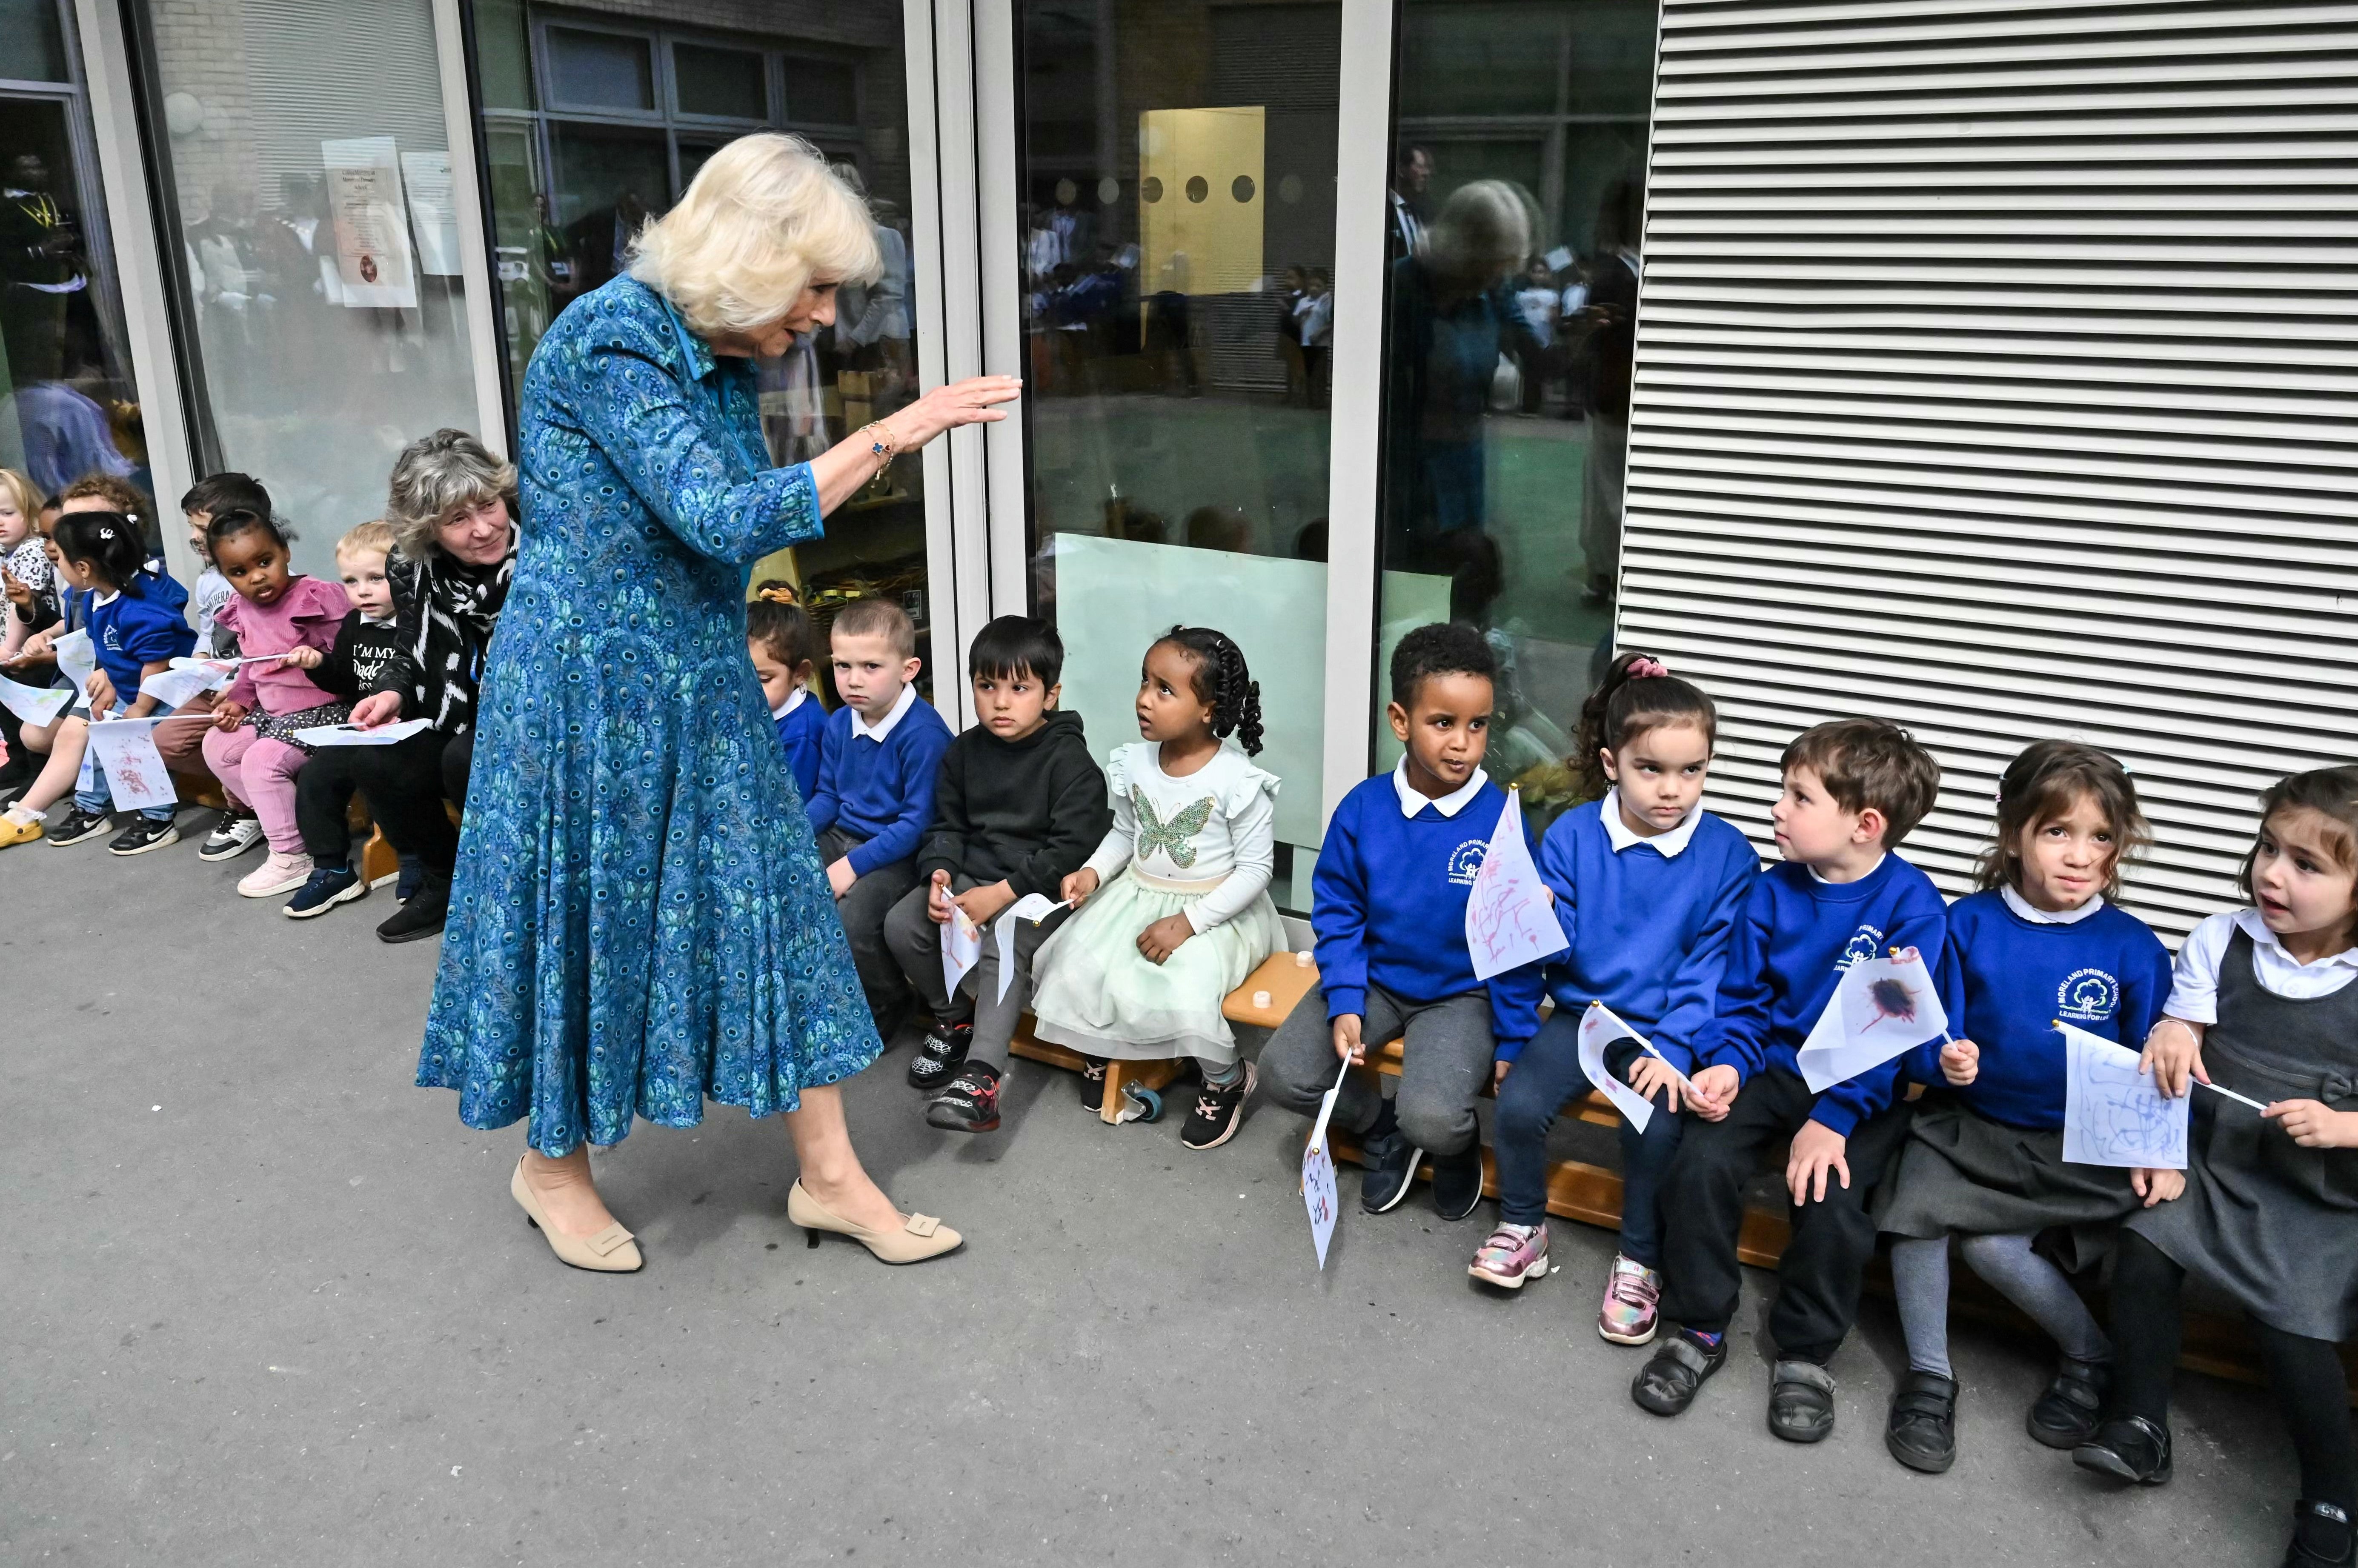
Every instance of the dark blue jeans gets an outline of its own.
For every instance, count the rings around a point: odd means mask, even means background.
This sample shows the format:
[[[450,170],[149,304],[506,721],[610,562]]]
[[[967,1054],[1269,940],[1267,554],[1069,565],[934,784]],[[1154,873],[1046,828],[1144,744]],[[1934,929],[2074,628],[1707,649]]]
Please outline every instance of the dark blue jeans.
[[[1517,1058],[1498,1093],[1492,1135],[1503,1222],[1535,1226],[1546,1220],[1547,1139],[1565,1102],[1591,1088],[1578,1061],[1579,1010],[1559,1008]],[[1642,1135],[1623,1119],[1619,1127],[1624,1185],[1619,1249],[1621,1254],[1650,1268],[1660,1267],[1660,1184],[1684,1130],[1685,1117],[1666,1111],[1667,1093],[1656,1097],[1656,1111]],[[1633,1042],[1607,1048],[1606,1064],[1624,1076],[1639,1053]]]

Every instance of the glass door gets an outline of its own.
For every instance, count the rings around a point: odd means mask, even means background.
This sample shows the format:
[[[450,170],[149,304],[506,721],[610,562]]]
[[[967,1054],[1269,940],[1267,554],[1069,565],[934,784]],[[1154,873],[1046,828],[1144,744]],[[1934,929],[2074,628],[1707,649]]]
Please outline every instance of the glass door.
[[[1019,94],[1016,144],[1032,598],[1067,645],[1063,704],[1082,713],[1098,754],[1137,738],[1132,706],[1141,658],[1153,636],[1176,621],[1216,627],[1237,640],[1260,686],[1268,735],[1260,764],[1279,774],[1277,903],[1304,911],[1320,826],[1333,290],[1340,4],[1229,5],[1182,0],[1143,8],[1087,0],[1015,0]]]

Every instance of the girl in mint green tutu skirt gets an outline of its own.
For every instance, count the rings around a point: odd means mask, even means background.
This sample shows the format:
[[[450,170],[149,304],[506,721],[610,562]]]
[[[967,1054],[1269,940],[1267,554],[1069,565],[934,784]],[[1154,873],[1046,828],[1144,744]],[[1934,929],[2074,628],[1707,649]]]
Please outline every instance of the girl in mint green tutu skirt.
[[[1282,925],[1267,892],[1274,865],[1274,799],[1281,781],[1247,760],[1260,751],[1260,696],[1238,645],[1217,630],[1176,626],[1147,650],[1135,708],[1142,741],[1116,749],[1107,762],[1115,825],[1087,864],[1064,881],[1060,891],[1077,911],[1038,951],[1033,1004],[1036,1035],[1091,1058],[1091,1081],[1102,1086],[1104,1060],[1195,1057],[1206,1086],[1181,1132],[1184,1144],[1201,1150],[1227,1141],[1239,1124],[1255,1079],[1221,1013],[1222,1000],[1285,941]]]

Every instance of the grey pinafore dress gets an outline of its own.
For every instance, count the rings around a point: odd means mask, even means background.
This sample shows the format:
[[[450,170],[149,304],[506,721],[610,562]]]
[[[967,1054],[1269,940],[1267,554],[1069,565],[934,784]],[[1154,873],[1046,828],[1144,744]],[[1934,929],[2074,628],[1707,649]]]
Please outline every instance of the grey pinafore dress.
[[[2197,1087],[2193,1091],[2187,1185],[2181,1198],[2135,1213],[2124,1223],[2183,1267],[2226,1292],[2257,1320],[2289,1335],[2331,1341],[2346,1340],[2358,1326],[2358,1150],[2305,1149],[2255,1110]],[[2315,1098],[2337,1110],[2358,1110],[2358,983],[2309,1000],[2278,997],[2260,985],[2254,968],[2252,937],[2239,929],[2232,938],[2221,968],[2217,1022],[2206,1033],[2201,1055],[2213,1082],[2263,1102]]]

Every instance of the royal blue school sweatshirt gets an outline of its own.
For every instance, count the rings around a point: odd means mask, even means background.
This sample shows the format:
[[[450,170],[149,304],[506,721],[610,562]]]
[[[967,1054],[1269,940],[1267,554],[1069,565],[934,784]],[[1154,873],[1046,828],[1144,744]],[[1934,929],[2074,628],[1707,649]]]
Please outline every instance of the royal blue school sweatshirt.
[[[1427,799],[1410,818],[1392,773],[1362,781],[1336,808],[1319,852],[1313,880],[1315,950],[1328,1017],[1364,1013],[1370,981],[1407,1002],[1432,1002],[1479,989],[1464,930],[1469,891],[1507,800],[1501,789],[1487,781],[1451,816]],[[1510,1060],[1536,1031],[1543,979],[1538,964],[1495,976],[1487,983],[1498,1054]]]
[[[96,593],[83,596],[96,664],[108,674],[119,701],[126,706],[137,698],[145,665],[190,654],[196,637],[181,611],[188,600],[185,589],[172,579],[142,571],[135,578],[133,587],[103,603]]]
[[[806,692],[785,713],[775,718],[776,732],[799,793],[806,804],[816,789],[821,759],[821,737],[827,719],[821,703]]]
[[[1593,1000],[1600,1000],[1683,1071],[1692,1066],[1693,1042],[1714,1015],[1734,925],[1758,870],[1758,853],[1738,829],[1698,807],[1690,823],[1652,839],[1615,833],[1604,812],[1617,808],[1609,798],[1574,808],[1551,826],[1538,854],[1541,879],[1555,894],[1557,918],[1570,950],[1547,963],[1546,984],[1557,1005],[1575,1017]]]
[[[894,717],[888,717],[884,738],[853,732],[856,710],[848,706],[830,715],[823,734],[817,787],[808,798],[808,815],[815,836],[836,827],[864,841],[847,857],[856,876],[914,856],[933,815],[936,779],[941,758],[953,739],[947,725],[930,704],[914,698]]]
[[[2071,924],[2043,922],[2024,916],[1996,889],[1970,895],[1951,907],[1938,986],[1954,1036],[1974,1041],[1980,1052],[1976,1080],[1963,1089],[1949,1087],[1939,1067],[1937,1040],[1909,1054],[1907,1076],[1958,1096],[1991,1119],[2021,1129],[2061,1129],[2064,1122],[2067,1065],[2064,1040],[2054,1025],[2059,1019],[2136,1051],[2160,1015],[2171,988],[2171,962],[2166,948],[2145,923],[2107,903]]]
[[[1772,1065],[1801,1076],[1796,1056],[1850,965],[1912,946],[1935,966],[1946,935],[1944,901],[1924,872],[1888,852],[1872,872],[1852,883],[1822,883],[1802,864],[1788,861],[1771,867],[1755,879],[1733,933],[1714,1019],[1704,1028],[1693,1049],[1698,1069],[1723,1065],[1736,1066],[1742,1081]],[[1829,1087],[1816,1101],[1811,1117],[1845,1138],[1861,1119],[1889,1104],[1901,1065],[1896,1060]]]

